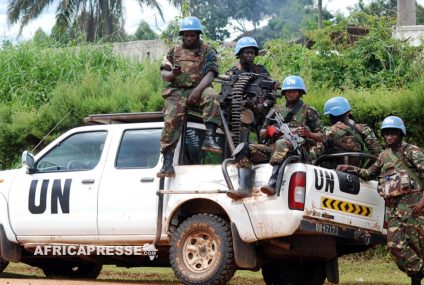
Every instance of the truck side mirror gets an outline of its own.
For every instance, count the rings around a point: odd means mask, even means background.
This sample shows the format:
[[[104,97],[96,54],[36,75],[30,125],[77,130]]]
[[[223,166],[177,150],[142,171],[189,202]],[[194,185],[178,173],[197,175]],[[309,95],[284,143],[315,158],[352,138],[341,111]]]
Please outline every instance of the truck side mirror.
[[[27,167],[27,173],[31,174],[34,173],[35,166],[35,162],[34,157],[32,153],[28,151],[24,151],[22,154],[22,165],[23,165]]]

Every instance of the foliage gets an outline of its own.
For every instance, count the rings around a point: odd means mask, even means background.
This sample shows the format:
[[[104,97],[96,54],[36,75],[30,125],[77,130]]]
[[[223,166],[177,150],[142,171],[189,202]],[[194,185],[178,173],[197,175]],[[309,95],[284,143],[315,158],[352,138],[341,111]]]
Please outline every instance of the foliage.
[[[111,41],[124,38],[123,25],[123,0],[104,0],[100,1],[90,0],[77,0],[73,1],[65,0],[58,1],[48,0],[44,1],[22,0],[8,0],[8,21],[13,24],[19,22],[21,23],[21,29],[42,14],[50,4],[57,1],[55,36],[64,37],[68,39],[78,39],[85,38],[86,41],[93,42],[101,39]],[[162,16],[162,11],[156,0],[138,0],[139,5],[147,5],[156,8]]]
[[[142,20],[138,26],[138,27],[135,33],[134,34],[134,39],[137,40],[150,40],[157,39],[158,37],[156,33],[154,32],[146,21]]]
[[[159,62],[151,61],[136,63],[118,57],[112,54],[109,48],[101,50],[90,47],[81,48],[78,52],[74,49],[58,52],[58,58],[45,58],[44,52],[27,46],[21,46],[12,50],[4,50],[0,52],[0,57],[11,58],[6,63],[6,70],[15,64],[20,66],[16,73],[21,75],[9,82],[7,78],[0,79],[0,87],[9,84],[10,89],[3,89],[0,93],[0,99],[2,103],[0,109],[0,168],[6,168],[12,166],[21,152],[25,149],[30,149],[40,142],[43,138],[61,119],[65,118],[57,128],[46,138],[45,143],[52,141],[57,136],[70,128],[83,124],[83,118],[94,113],[157,111],[162,107],[163,101],[160,94],[164,86],[157,69]],[[9,94],[12,92],[19,93],[19,96]],[[34,59],[37,54],[40,60]],[[26,54],[22,58],[19,54]],[[38,101],[33,99],[41,97]],[[49,66],[50,70],[44,67]]]
[[[202,22],[205,28],[205,33],[207,37],[213,40],[218,40],[222,41],[230,35],[227,28],[230,22],[236,23],[240,24],[235,27],[243,32],[248,32],[244,26],[244,21],[250,21],[256,27],[264,18],[275,15],[276,8],[278,11],[282,3],[290,2],[287,0],[265,0],[261,1],[247,0],[240,0],[236,1],[228,0],[213,0],[209,1],[195,0],[190,0],[190,14],[199,18]],[[171,0],[170,2],[175,6],[180,7],[183,0]]]

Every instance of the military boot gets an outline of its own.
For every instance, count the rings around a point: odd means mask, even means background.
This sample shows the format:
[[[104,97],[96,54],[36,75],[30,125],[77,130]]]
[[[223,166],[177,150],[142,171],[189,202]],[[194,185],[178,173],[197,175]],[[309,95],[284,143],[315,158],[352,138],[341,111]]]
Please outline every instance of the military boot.
[[[227,196],[235,200],[252,196],[253,186],[253,182],[254,170],[251,168],[239,168],[238,170],[239,184],[239,189],[236,191],[231,191],[227,192]]]
[[[164,153],[163,154],[163,165],[161,169],[157,174],[157,177],[161,178],[166,177],[175,177],[175,172],[172,164],[173,164],[174,151],[169,151]]]
[[[213,123],[205,123],[206,129],[206,133],[202,148],[202,150],[210,152],[218,153],[222,153],[222,149],[215,140],[217,125]]]
[[[274,165],[272,170],[272,174],[268,182],[268,185],[261,186],[260,191],[270,196],[274,195],[276,192],[276,185],[278,174],[280,167],[280,165]]]

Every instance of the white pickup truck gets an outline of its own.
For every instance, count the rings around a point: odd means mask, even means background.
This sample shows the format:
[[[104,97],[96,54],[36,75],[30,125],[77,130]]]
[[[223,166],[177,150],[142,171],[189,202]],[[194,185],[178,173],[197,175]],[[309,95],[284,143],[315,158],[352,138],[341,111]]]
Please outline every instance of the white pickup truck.
[[[73,278],[97,278],[103,264],[115,264],[119,266],[172,266],[177,277],[185,284],[226,284],[238,269],[261,270],[267,284],[322,284],[327,280],[338,283],[337,257],[365,250],[374,245],[384,242],[384,200],[377,195],[375,181],[361,182],[358,177],[313,165],[295,162],[286,164],[278,195],[268,196],[258,191],[260,185],[267,183],[271,170],[270,164],[255,164],[254,192],[251,197],[238,200],[230,199],[225,193],[238,186],[237,169],[222,156],[212,156],[199,150],[205,133],[203,124],[190,120],[173,159],[177,177],[160,179],[155,176],[162,164],[159,141],[163,125],[161,113],[92,115],[85,120],[92,125],[75,128],[63,134],[34,156],[28,152],[23,153],[23,167],[0,172],[0,266],[2,270],[11,262],[22,262],[41,268],[47,276],[57,276]],[[148,255],[139,254],[134,250],[141,245]],[[225,135],[220,131],[218,141],[225,146]]]

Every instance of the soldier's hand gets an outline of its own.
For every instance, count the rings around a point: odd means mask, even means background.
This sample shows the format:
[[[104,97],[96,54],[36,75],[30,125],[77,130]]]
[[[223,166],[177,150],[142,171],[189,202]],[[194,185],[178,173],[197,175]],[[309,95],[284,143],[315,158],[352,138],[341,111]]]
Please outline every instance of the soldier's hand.
[[[413,216],[417,216],[421,214],[423,209],[424,209],[424,199],[422,199],[416,204],[408,207],[412,208],[412,214]]]
[[[196,88],[194,88],[188,98],[188,101],[187,101],[189,105],[199,105],[201,100],[201,91]]]
[[[297,134],[302,137],[307,138],[309,137],[310,132],[308,128],[306,127],[299,127],[297,130]]]
[[[352,170],[355,168],[351,165],[345,165],[341,164],[343,165],[338,165],[336,168],[336,170],[345,172],[351,170]]]
[[[175,76],[179,76],[181,73],[182,75],[181,66],[177,65],[174,65],[172,69],[172,74]]]

